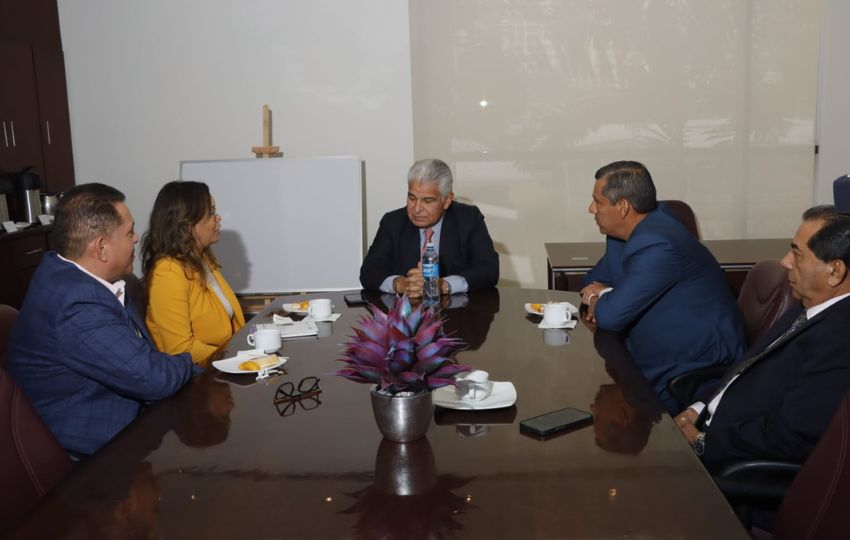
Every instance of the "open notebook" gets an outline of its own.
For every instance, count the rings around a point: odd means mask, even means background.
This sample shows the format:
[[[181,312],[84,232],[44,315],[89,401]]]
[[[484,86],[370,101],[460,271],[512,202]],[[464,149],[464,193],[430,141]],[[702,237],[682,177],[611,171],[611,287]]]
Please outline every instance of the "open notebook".
[[[294,321],[287,317],[280,317],[275,314],[273,323],[259,324],[256,326],[259,328],[266,327],[277,328],[280,332],[283,339],[311,336],[315,336],[319,333],[317,326],[313,319],[309,316],[299,321]]]

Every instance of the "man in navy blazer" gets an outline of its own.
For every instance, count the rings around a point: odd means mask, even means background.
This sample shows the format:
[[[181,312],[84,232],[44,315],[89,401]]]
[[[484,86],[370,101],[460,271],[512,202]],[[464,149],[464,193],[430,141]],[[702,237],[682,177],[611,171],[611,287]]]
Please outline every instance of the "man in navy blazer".
[[[439,255],[440,278],[439,282],[441,294],[461,293],[496,286],[499,274],[499,261],[481,212],[477,207],[454,201],[452,173],[447,164],[437,159],[418,160],[409,170],[407,206],[385,214],[380,223],[379,229],[361,267],[360,280],[365,289],[398,294],[406,293],[413,298],[421,297],[424,284],[420,262],[427,240],[433,242]]]
[[[654,184],[647,168],[638,162],[619,161],[597,170],[592,202],[589,209],[602,233],[607,235],[606,253],[583,280],[582,301],[588,305],[587,317],[601,329],[627,332],[627,348],[645,375],[661,391],[661,397],[672,414],[680,407],[666,390],[666,382],[677,375],[703,367],[731,362],[741,357],[745,349],[745,333],[741,316],[722,271],[713,256],[677,219],[658,207]]]
[[[124,284],[120,277],[132,271],[135,245],[138,241],[132,217],[121,193],[113,188],[100,184],[84,184],[75,187],[62,198],[57,208],[53,234],[58,251],[47,253],[36,271],[12,332],[7,358],[7,371],[23,390],[49,428],[73,458],[92,454],[131,422],[146,403],[170,396],[183,386],[194,373],[189,353],[173,356],[158,352],[136,310],[124,293]]]
[[[850,384],[850,223],[850,218],[838,215],[833,206],[822,206],[807,210],[791,244],[791,249],[782,260],[795,297],[801,300],[802,308],[788,310],[762,338],[753,345],[745,358],[730,368],[718,387],[702,401],[695,403],[676,417],[676,422],[710,471],[715,472],[734,461],[758,459],[803,462],[817,442]]]

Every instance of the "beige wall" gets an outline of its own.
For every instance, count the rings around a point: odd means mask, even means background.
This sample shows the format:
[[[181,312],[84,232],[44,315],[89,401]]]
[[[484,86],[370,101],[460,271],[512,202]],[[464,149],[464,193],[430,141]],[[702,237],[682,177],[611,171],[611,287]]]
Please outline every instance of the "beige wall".
[[[814,128],[820,14],[807,0],[694,2],[575,1],[560,2],[416,0],[411,3],[413,76],[414,146],[415,156],[439,155],[451,163],[457,172],[456,191],[482,207],[501,256],[502,283],[545,287],[547,270],[543,242],[602,240],[587,210],[595,170],[610,161],[628,159],[643,161],[653,174],[661,199],[685,199],[695,210],[704,239],[791,237],[801,213],[812,201]]]
[[[594,169],[614,159],[642,159],[655,176],[661,198],[681,198],[695,207],[704,238],[790,236],[801,210],[811,204],[820,11],[808,1],[635,2],[631,0],[549,2],[424,0],[322,1],[270,0],[71,0],[59,2],[78,182],[101,180],[126,191],[141,232],[157,189],[179,175],[179,161],[250,157],[250,147],[260,143],[260,107],[268,102],[275,113],[275,142],[291,157],[358,153],[366,163],[367,236],[371,241],[382,213],[403,203],[405,174],[412,159],[433,156],[447,160],[456,170],[458,195],[481,206],[501,254],[503,285],[545,286],[544,241],[601,240],[586,212]]]

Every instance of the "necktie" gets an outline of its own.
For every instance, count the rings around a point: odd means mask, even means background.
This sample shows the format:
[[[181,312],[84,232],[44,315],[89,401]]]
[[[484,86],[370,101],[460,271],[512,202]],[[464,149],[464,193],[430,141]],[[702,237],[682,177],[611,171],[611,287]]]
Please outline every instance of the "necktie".
[[[805,308],[792,323],[778,338],[768,345],[765,349],[746,360],[741,362],[732,369],[727,372],[711,398],[705,401],[706,406],[703,409],[696,423],[698,427],[703,425],[707,418],[708,410],[708,406],[720,393],[724,391],[732,379],[745,371],[751,366],[763,358],[775,349],[777,345],[783,343],[803,325],[807,320],[807,313]]]
[[[432,238],[434,233],[433,229],[429,228],[424,231],[424,241],[421,247],[420,261],[422,256],[424,256],[425,251],[428,243],[432,241]]]

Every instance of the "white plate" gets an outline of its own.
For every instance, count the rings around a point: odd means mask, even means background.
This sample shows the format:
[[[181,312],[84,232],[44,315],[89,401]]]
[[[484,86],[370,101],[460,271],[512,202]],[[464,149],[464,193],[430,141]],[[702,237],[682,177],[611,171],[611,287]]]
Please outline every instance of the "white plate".
[[[282,307],[285,310],[291,313],[301,314],[304,315],[308,314],[308,309],[302,309],[298,306],[300,306],[300,302],[298,303],[284,303]]]
[[[212,362],[213,366],[220,371],[233,374],[255,374],[260,372],[258,371],[273,369],[282,365],[289,359],[286,357],[278,357],[278,362],[274,364],[263,367],[261,370],[245,370],[239,369],[239,364],[256,357],[244,355],[242,356],[236,355],[238,356]],[[275,355],[267,355],[270,356],[277,356]]]
[[[492,387],[490,395],[485,399],[473,401],[469,400],[462,400],[457,397],[454,386],[446,386],[433,391],[432,395],[434,404],[441,407],[459,410],[483,410],[509,407],[515,403],[517,398],[517,394],[514,385],[510,382],[501,382],[491,381]]]
[[[542,316],[542,311],[538,311],[532,308],[532,303],[526,303],[524,306],[527,313],[534,315]],[[568,302],[560,302],[567,305],[567,311],[574,315],[580,311],[575,306]],[[546,303],[544,301],[541,305]]]

